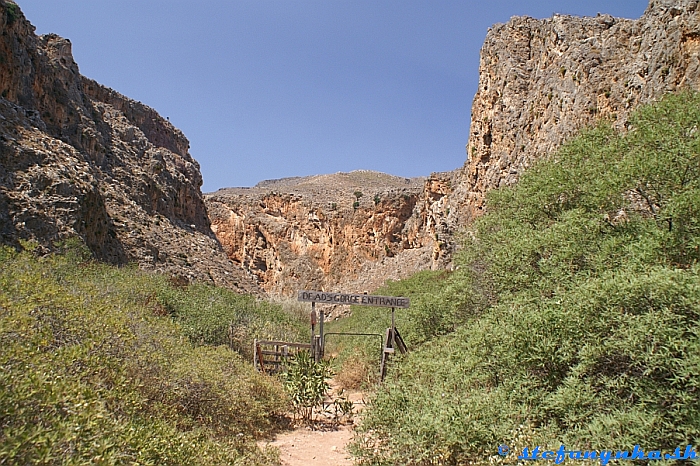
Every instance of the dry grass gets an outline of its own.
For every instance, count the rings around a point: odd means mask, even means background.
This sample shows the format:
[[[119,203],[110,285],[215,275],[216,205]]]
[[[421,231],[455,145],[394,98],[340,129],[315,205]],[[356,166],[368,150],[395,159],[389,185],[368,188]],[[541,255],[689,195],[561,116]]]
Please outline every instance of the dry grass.
[[[364,388],[377,382],[378,374],[378,369],[375,365],[371,365],[366,359],[358,355],[353,355],[346,360],[335,377],[335,383],[344,390],[358,390]]]

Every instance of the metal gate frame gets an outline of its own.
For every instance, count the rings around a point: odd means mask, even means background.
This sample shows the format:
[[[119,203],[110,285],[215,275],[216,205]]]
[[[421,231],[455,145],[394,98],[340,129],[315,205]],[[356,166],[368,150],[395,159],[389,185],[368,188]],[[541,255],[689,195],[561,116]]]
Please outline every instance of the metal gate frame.
[[[382,346],[382,354],[380,366],[380,378],[382,382],[386,375],[387,365],[389,356],[397,349],[403,354],[408,352],[407,346],[401,337],[395,324],[395,308],[407,308],[411,305],[409,298],[399,297],[378,296],[363,294],[338,293],[298,290],[298,301],[305,302],[311,302],[311,342],[310,346],[313,350],[314,357],[317,362],[324,357],[325,349],[325,335],[376,336],[383,337],[379,334],[352,333],[334,332],[324,333],[324,327],[325,315],[323,309],[319,310],[319,335],[316,335],[315,327],[317,323],[316,302],[330,304],[353,305],[361,305],[377,307],[391,307],[391,327],[386,330],[385,336]]]

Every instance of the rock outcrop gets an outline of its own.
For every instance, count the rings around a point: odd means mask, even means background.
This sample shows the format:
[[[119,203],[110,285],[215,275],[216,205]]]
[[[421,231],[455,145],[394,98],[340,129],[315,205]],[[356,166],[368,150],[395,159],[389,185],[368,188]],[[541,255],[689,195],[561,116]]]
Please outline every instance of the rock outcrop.
[[[434,175],[430,178],[406,179],[369,171],[352,172],[263,182],[252,188],[230,188],[220,190],[205,197],[212,222],[212,227],[231,259],[252,271],[258,278],[262,288],[275,295],[294,295],[298,289],[373,291],[387,280],[403,278],[419,270],[441,267],[449,257],[449,244],[439,239],[448,234],[440,210],[444,198],[451,191],[450,174]]]
[[[0,242],[20,247],[22,240],[34,240],[47,251],[63,238],[79,235],[98,259],[117,264],[135,261],[143,268],[160,271],[190,280],[208,281],[244,291],[258,291],[254,278],[228,260],[211,229],[201,191],[202,180],[198,164],[188,153],[189,143],[183,134],[150,108],[82,76],[72,56],[70,41],[51,34],[37,37],[15,2],[0,0],[0,202]]]
[[[605,118],[621,129],[627,129],[629,115],[636,107],[682,88],[700,88],[700,8],[697,0],[652,0],[642,18],[631,20],[602,15],[582,18],[560,15],[541,20],[521,16],[490,28],[481,52],[479,87],[473,103],[466,165],[457,171],[409,181],[368,171],[264,182],[253,188],[224,189],[202,198],[199,165],[188,153],[188,139],[153,110],[81,76],[71,54],[70,42],[55,35],[37,36],[14,2],[0,0],[0,96],[0,239],[19,247],[21,239],[36,239],[48,250],[56,240],[76,234],[82,237],[97,257],[117,264],[135,260],[140,266],[250,291],[256,289],[256,278],[265,291],[289,296],[298,288],[373,290],[389,278],[401,278],[418,270],[449,266],[456,233],[484,210],[484,195],[491,189],[514,183],[533,162],[547,155],[583,128]]]
[[[484,209],[484,194],[491,189],[516,182],[520,174],[537,159],[545,156],[583,128],[600,119],[611,120],[616,127],[625,129],[630,112],[641,104],[656,100],[666,93],[688,87],[698,89],[700,85],[700,9],[696,0],[652,0],[643,16],[637,20],[621,19],[606,15],[594,17],[576,17],[559,15],[543,20],[515,16],[508,23],[496,25],[489,30],[481,52],[478,90],[473,103],[466,164],[457,176],[455,190],[448,203],[452,207],[450,224],[464,224]]]
[[[407,201],[389,196],[375,207],[364,198],[362,207],[351,211],[352,188],[343,193],[344,210],[335,211],[313,203],[314,193],[300,194],[284,184],[276,193],[263,189],[223,191],[207,198],[216,231],[231,258],[254,271],[267,290],[288,295],[295,289],[314,286],[332,290],[341,285],[356,292],[380,286],[384,278],[394,278],[421,269],[447,266],[456,241],[455,234],[483,211],[486,191],[514,183],[532,163],[552,152],[577,132],[603,118],[626,130],[631,110],[684,87],[700,88],[700,12],[698,0],[653,0],[642,17],[634,20],[609,16],[579,17],[559,15],[543,20],[514,16],[508,23],[496,25],[489,30],[481,52],[479,88],[474,99],[465,166],[453,173],[431,176],[422,187],[412,187]],[[377,278],[372,284],[356,281],[367,274]],[[356,189],[366,189],[359,182]]]

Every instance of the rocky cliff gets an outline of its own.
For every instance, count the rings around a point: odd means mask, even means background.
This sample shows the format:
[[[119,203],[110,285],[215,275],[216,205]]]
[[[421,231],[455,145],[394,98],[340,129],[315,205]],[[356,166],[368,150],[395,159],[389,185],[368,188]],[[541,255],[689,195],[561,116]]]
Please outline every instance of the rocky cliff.
[[[271,294],[292,295],[299,289],[371,291],[382,285],[386,279],[400,279],[419,270],[440,267],[449,257],[449,244],[439,238],[449,234],[439,212],[442,201],[451,190],[450,174],[434,175],[429,178],[406,179],[369,171],[352,172],[263,182],[252,188],[227,188],[205,196],[212,221],[212,226],[230,258],[255,273],[262,287]]]
[[[700,11],[696,0],[652,0],[643,16],[637,20],[621,19],[606,15],[594,17],[576,17],[559,15],[543,20],[515,16],[508,23],[496,25],[489,30],[481,52],[478,90],[473,103],[466,164],[458,174],[454,192],[447,205],[452,206],[450,224],[465,224],[483,208],[484,194],[490,189],[516,182],[520,174],[537,159],[545,156],[581,129],[600,119],[607,119],[619,128],[626,128],[629,113],[641,104],[656,100],[664,94],[686,87],[698,89],[700,85]]]
[[[228,260],[211,229],[201,191],[202,180],[198,164],[188,153],[189,143],[183,134],[150,108],[82,76],[72,56],[70,42],[55,35],[36,36],[33,28],[13,1],[0,0],[0,218],[0,241],[21,248],[21,240],[35,240],[46,250],[51,250],[57,241],[72,236],[80,236],[98,259],[118,264],[134,261],[142,268],[160,271],[190,280],[203,280],[246,291],[257,290],[254,278]]]
[[[547,155],[580,130],[603,118],[626,130],[629,113],[638,106],[684,87],[700,87],[700,11],[696,0],[653,0],[642,17],[635,20],[609,16],[577,17],[558,15],[542,20],[516,16],[507,23],[493,26],[488,32],[481,52],[478,90],[474,99],[465,166],[451,174],[432,175],[421,187],[414,185],[406,192],[407,200],[388,195],[375,207],[366,196],[359,210],[350,209],[353,189],[364,190],[361,181],[341,194],[345,209],[334,210],[313,201],[313,192],[299,193],[283,182],[276,191],[264,186],[251,190],[227,190],[207,197],[215,230],[231,259],[253,270],[268,291],[289,294],[295,289],[315,286],[331,290],[343,286],[356,292],[374,288],[386,278],[396,278],[420,269],[447,266],[456,241],[454,233],[468,225],[484,208],[484,195],[488,190],[515,183],[522,172],[535,161]],[[364,276],[376,277],[372,283],[358,281]]]
[[[641,104],[684,87],[700,88],[700,12],[697,0],[653,0],[642,17],[635,20],[602,15],[582,18],[560,15],[541,20],[519,16],[489,29],[481,54],[479,87],[473,103],[466,165],[455,172],[411,181],[367,171],[261,183],[256,188],[222,190],[206,197],[211,223],[200,190],[201,174],[184,135],[148,107],[81,76],[71,54],[70,42],[55,35],[38,36],[14,3],[0,0],[0,235],[2,242],[19,246],[22,239],[35,239],[48,251],[56,240],[78,234],[98,258],[116,263],[135,261],[142,267],[254,291],[256,277],[267,292],[290,295],[298,288],[373,290],[387,278],[400,278],[420,269],[447,267],[455,242],[454,235],[484,209],[484,194],[491,189],[516,182],[522,172],[583,128],[603,118],[626,130],[629,113]],[[212,227],[233,263],[226,258]]]

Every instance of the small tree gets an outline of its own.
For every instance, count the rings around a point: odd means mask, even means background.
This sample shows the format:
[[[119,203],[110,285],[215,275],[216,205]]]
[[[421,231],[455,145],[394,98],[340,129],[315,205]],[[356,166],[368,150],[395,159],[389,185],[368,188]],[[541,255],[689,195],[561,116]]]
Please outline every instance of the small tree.
[[[314,409],[322,408],[324,398],[330,388],[328,381],[333,375],[330,365],[330,361],[324,360],[316,363],[309,353],[301,352],[290,360],[284,375],[284,385],[291,399],[295,415],[306,423],[311,423],[313,416]]]
[[[358,190],[353,193],[356,198],[356,201],[353,202],[353,208],[356,210],[360,205],[359,199],[363,196],[363,193],[362,192]]]

